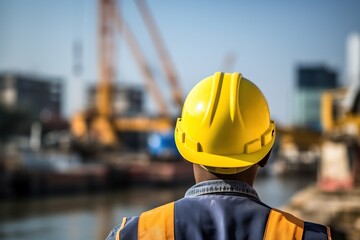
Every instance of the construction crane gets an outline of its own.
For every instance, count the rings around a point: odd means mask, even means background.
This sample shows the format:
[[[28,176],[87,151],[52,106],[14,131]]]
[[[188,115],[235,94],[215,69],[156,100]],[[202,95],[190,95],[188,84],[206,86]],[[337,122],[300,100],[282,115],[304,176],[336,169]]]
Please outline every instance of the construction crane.
[[[115,2],[114,0],[99,0],[98,9],[98,62],[98,77],[99,81],[97,86],[95,100],[95,109],[89,109],[84,112],[76,114],[73,118],[71,124],[71,130],[76,140],[81,144],[96,143],[98,142],[105,146],[114,146],[118,144],[117,139],[112,121],[112,96],[114,88],[113,84],[115,57],[115,36],[114,13],[113,9]]]
[[[93,143],[93,145],[116,148],[120,145],[120,140],[117,133],[126,131],[133,132],[169,132],[173,127],[173,120],[170,114],[166,103],[158,87],[150,69],[129,26],[118,10],[116,4],[116,0],[98,0],[99,11],[98,26],[98,61],[99,69],[98,84],[96,89],[95,108],[76,115],[72,120],[71,129],[74,136],[77,141],[84,144]],[[115,117],[113,113],[113,97],[116,87],[114,84],[116,43],[115,38],[117,32],[121,32],[127,43],[141,71],[146,89],[154,100],[159,114],[157,117],[124,117],[126,116]],[[147,7],[143,1],[136,1],[137,5],[141,11],[157,49],[171,88],[173,99],[176,105],[181,107],[182,103],[182,98],[178,81],[173,67],[155,24]]]

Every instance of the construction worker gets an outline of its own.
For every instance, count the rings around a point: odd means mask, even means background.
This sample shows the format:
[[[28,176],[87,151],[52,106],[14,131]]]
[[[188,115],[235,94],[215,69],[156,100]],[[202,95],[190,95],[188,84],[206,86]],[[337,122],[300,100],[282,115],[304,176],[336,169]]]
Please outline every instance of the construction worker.
[[[175,140],[178,150],[184,158],[192,163],[196,184],[187,191],[184,198],[167,204],[143,213],[138,217],[124,218],[121,225],[117,227],[109,234],[108,239],[152,239],[156,240],[169,239],[181,240],[186,239],[194,240],[205,239],[298,239],[331,240],[330,229],[325,226],[314,223],[306,222],[286,213],[268,206],[260,200],[256,192],[252,187],[259,168],[265,166],[269,158],[271,150],[275,140],[275,123],[270,118],[270,112],[266,99],[256,85],[238,73],[226,73],[218,72],[213,75],[204,79],[195,86],[188,95],[184,104],[181,117],[177,121],[175,132]]]

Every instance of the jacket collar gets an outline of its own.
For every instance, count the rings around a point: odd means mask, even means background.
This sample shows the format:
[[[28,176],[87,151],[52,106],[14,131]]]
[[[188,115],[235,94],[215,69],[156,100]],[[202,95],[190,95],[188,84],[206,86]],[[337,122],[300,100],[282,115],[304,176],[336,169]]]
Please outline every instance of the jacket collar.
[[[208,194],[221,194],[221,193],[233,195],[248,195],[257,199],[260,200],[260,199],[257,193],[254,188],[251,187],[251,186],[244,182],[231,180],[210,180],[208,181],[204,181],[196,184],[186,191],[188,192],[185,193],[185,197],[191,197],[203,195]]]

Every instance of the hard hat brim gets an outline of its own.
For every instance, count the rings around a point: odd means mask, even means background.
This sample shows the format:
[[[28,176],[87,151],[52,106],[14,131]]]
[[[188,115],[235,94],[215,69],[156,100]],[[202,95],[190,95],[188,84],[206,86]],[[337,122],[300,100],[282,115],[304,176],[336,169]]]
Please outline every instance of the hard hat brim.
[[[211,167],[227,168],[231,168],[248,167],[253,165],[260,161],[268,154],[272,147],[275,141],[276,136],[274,135],[270,142],[261,148],[261,150],[251,153],[244,153],[232,155],[221,155],[209,153],[201,151],[195,151],[192,149],[188,148],[185,144],[181,142],[180,137],[175,131],[175,142],[178,149],[180,153],[184,159],[195,164],[203,165]]]

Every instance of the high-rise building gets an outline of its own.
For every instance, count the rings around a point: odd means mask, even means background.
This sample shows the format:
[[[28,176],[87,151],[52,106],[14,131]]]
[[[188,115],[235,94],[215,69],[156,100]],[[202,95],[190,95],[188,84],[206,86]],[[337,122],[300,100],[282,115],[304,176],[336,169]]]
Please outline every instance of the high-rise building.
[[[360,83],[360,34],[358,33],[354,33],[348,36],[347,43],[347,78],[351,85],[359,85]]]
[[[348,88],[348,92],[344,100],[343,105],[347,111],[351,111],[357,109],[356,111],[359,111],[359,104],[360,80],[360,33],[352,33],[348,38],[346,48],[347,52],[346,59],[346,87]]]
[[[295,104],[294,105],[294,110],[293,114],[294,118],[294,124],[298,126],[304,126],[309,127],[320,130],[321,128],[320,116],[321,106],[320,100],[322,94],[324,90],[333,89],[338,86],[337,79],[337,75],[335,71],[326,67],[322,66],[300,66],[297,71],[297,76],[296,87],[294,97]]]
[[[61,117],[62,97],[62,81],[58,78],[53,78],[13,73],[0,73],[0,104],[14,108],[20,108],[26,111],[31,115],[33,119],[49,120],[53,117]]]

